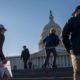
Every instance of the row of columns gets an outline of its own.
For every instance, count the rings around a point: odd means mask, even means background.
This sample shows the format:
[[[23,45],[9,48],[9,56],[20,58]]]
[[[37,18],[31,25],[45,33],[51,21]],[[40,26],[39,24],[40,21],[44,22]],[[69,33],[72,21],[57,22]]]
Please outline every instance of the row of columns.
[[[59,55],[58,54],[56,63],[58,67],[70,67],[71,65],[70,59],[68,55]],[[33,68],[41,68],[44,63],[46,56],[42,56],[38,57],[35,57],[31,59],[33,64]],[[49,63],[49,67],[51,67],[53,62],[54,58],[53,56],[50,56]]]
[[[71,67],[71,63],[69,55],[65,54],[61,55],[63,54],[60,55],[60,53],[57,57],[56,63],[58,67]],[[45,61],[46,56],[44,55],[40,56],[42,55],[38,56],[34,57],[36,56],[32,57],[31,58],[32,64],[32,68],[36,69],[37,68],[41,68]],[[20,57],[13,57],[15,58],[10,58],[12,70],[13,69],[15,65],[17,68],[18,69],[23,69],[23,64],[24,66],[22,59],[21,61]],[[47,66],[51,68],[52,67],[52,63],[53,63],[54,58],[51,54],[49,61],[49,66]]]

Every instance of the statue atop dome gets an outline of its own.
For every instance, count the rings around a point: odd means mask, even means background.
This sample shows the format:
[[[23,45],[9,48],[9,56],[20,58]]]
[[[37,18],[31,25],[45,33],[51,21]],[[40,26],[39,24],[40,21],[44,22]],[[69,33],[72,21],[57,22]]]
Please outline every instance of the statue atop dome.
[[[50,16],[49,17],[50,21],[53,21],[53,17],[54,18],[52,14],[52,11],[50,9]]]
[[[61,27],[57,24],[55,23],[54,18],[52,14],[52,11],[50,9],[50,13],[49,20],[48,24],[45,25],[42,31],[40,38],[39,45],[39,49],[43,49],[44,47],[43,43],[43,39],[48,35],[49,35],[49,32],[51,28],[54,28],[56,30],[56,34],[60,37],[61,31]]]
[[[50,10],[50,16],[52,16],[52,10]]]

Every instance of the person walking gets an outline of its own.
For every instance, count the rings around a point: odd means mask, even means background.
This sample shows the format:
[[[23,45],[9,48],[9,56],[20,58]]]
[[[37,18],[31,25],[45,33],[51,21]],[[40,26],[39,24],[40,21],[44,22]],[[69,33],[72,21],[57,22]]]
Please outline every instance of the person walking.
[[[5,39],[5,34],[4,36],[5,31],[7,31],[7,29],[5,29],[3,25],[1,23],[0,26],[0,80],[8,80],[9,77],[13,77],[11,69],[10,61],[8,60],[7,59],[4,54],[3,51],[3,46]]]
[[[67,51],[68,52],[71,59],[73,70],[73,74],[74,72],[73,76],[74,80],[80,80],[80,5],[78,5],[75,10],[72,14],[73,15],[68,21],[65,25],[62,32],[62,40],[65,47]]]
[[[3,52],[3,46],[5,39],[5,34],[4,36],[5,31],[7,31],[7,29],[5,29],[3,25],[1,23],[0,26],[0,58],[4,65],[5,64],[7,63],[7,60]]]
[[[23,46],[23,49],[21,53],[21,59],[23,59],[24,65],[24,69],[27,69],[27,62],[30,56],[30,54],[28,48],[25,47],[27,46]]]
[[[49,63],[50,52],[51,53],[53,53],[54,57],[53,65],[51,66],[54,67],[52,68],[57,67],[56,62],[57,53],[55,48],[59,43],[59,37],[55,34],[56,30],[53,28],[50,29],[50,33],[43,41],[44,46],[45,44],[46,56],[45,62],[42,67],[42,68],[46,68],[46,67]]]

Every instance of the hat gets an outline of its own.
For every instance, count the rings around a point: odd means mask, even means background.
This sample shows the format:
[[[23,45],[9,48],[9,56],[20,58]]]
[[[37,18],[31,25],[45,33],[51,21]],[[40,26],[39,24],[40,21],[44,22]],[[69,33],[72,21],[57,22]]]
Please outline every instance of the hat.
[[[23,48],[26,48],[26,45],[24,45]]]
[[[80,10],[80,5],[78,5],[75,10],[72,14],[72,15],[76,15],[75,14],[78,10],[79,8]]]
[[[0,24],[0,30],[8,31],[7,30],[7,28],[6,30],[2,24]]]

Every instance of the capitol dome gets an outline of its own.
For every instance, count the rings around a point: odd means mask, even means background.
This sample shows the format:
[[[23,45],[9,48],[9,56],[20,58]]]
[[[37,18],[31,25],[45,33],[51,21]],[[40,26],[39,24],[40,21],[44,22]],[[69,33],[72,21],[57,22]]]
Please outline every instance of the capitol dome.
[[[50,29],[53,28],[56,30],[56,33],[59,37],[60,38],[61,33],[61,29],[59,25],[56,23],[55,24],[54,18],[52,14],[52,11],[50,11],[49,21],[48,24],[46,24],[42,31],[40,38],[39,45],[39,49],[43,49],[44,47],[43,43],[43,39],[48,35],[49,35]]]

